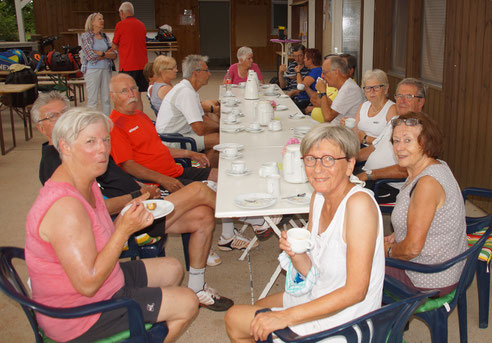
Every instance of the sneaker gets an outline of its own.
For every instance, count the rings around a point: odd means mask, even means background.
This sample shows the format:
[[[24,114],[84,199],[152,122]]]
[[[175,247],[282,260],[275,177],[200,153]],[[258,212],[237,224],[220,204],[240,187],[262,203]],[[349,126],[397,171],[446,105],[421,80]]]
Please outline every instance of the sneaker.
[[[264,240],[268,238],[272,235],[273,231],[273,230],[270,226],[266,220],[265,220],[262,225],[252,225],[255,233],[259,240]],[[282,219],[282,215],[277,215],[269,217],[271,218],[271,219],[276,225],[279,224]]]
[[[216,290],[210,287],[205,282],[203,290],[196,293],[197,298],[198,297],[201,307],[205,307],[211,310],[216,311],[225,311],[229,309],[234,304],[232,300],[222,296],[220,296]]]
[[[250,243],[250,239],[247,238],[243,236],[238,232],[235,229],[235,235],[231,238],[227,240],[228,239],[225,239],[221,236],[217,244],[219,249],[223,251],[230,251],[234,249],[242,250],[247,248],[247,247]],[[253,248],[257,247],[259,242],[255,242],[252,247]]]
[[[207,266],[216,266],[222,263],[222,261],[219,255],[211,248],[207,259]]]

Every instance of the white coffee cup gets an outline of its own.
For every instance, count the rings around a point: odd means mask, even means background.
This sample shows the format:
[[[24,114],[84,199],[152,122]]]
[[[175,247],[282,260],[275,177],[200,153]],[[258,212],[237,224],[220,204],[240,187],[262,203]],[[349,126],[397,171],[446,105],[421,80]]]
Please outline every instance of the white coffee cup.
[[[345,121],[345,126],[348,128],[354,128],[356,124],[356,120],[353,118],[346,118]]]
[[[234,98],[227,98],[229,99],[225,99],[224,101],[226,105],[231,106],[235,106],[236,104],[236,102]]]
[[[223,154],[228,157],[233,157],[237,155],[238,151],[239,150],[235,147],[227,147],[222,150],[222,152]]]
[[[237,120],[237,114],[236,114],[232,112],[228,114],[227,113],[226,121],[230,123],[235,123]]]
[[[300,83],[297,84],[297,89],[301,91],[303,91],[305,89],[305,85]]]
[[[265,162],[267,163],[263,163],[259,170],[259,173],[260,177],[268,177],[269,175],[278,174],[279,174],[279,170],[278,167],[277,162]]]
[[[233,173],[241,174],[245,172],[246,168],[245,161],[241,160],[236,160],[231,163],[231,169]]]
[[[274,131],[278,131],[282,129],[281,122],[277,120],[272,120],[268,125],[269,130]]]
[[[313,247],[313,243],[311,240],[311,233],[307,229],[303,228],[292,228],[287,231],[287,239],[293,252],[300,254],[305,252]]]
[[[267,176],[267,192],[273,196],[275,197],[279,197],[280,195],[280,175],[278,174],[272,174]]]
[[[260,124],[258,122],[254,122],[250,124],[249,127],[251,130],[255,130],[255,131],[260,129]]]
[[[231,113],[234,114],[238,116],[240,115],[240,110],[236,108],[232,109]]]

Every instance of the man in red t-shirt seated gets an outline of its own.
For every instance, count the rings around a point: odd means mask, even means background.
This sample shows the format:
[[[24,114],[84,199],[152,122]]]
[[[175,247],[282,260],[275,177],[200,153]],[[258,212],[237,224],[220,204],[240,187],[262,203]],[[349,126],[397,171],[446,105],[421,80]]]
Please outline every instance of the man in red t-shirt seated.
[[[137,110],[138,98],[138,89],[133,78],[125,74],[119,74],[111,79],[110,86],[111,97],[114,103],[114,109],[110,116],[115,126],[111,132],[112,148],[111,154],[115,162],[119,165],[128,173],[139,179],[143,179],[157,183],[169,191],[173,192],[194,181],[201,181],[208,180],[217,182],[217,169],[208,167],[209,161],[204,154],[188,150],[168,148],[161,141],[152,122],[145,113]],[[201,168],[185,168],[175,163],[174,158],[189,158],[199,162]]]

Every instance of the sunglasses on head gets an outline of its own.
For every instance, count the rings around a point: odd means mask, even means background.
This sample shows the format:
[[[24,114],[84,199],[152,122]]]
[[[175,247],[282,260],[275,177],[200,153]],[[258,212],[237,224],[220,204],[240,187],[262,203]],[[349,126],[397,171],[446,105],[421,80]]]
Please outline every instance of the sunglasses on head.
[[[395,118],[396,119],[392,119],[392,127],[394,128],[399,125],[403,123],[407,126],[415,126],[421,124],[420,120],[416,118],[409,118],[405,119]]]

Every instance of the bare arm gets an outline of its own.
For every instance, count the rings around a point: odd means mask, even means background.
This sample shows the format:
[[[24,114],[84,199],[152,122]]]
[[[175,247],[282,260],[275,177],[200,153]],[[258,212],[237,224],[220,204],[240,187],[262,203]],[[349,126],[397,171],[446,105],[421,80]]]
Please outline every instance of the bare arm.
[[[115,231],[103,249],[98,253],[90,219],[84,207],[80,201],[72,197],[64,197],[55,202],[46,214],[40,225],[39,232],[41,238],[51,244],[64,270],[76,291],[85,296],[92,297],[110,275],[118,261],[123,246],[131,234],[152,223],[153,216],[147,212],[139,201],[134,204],[124,216],[118,217],[115,227]]]
[[[204,136],[207,134],[219,132],[219,124],[210,120],[206,120],[208,121],[199,121],[191,123],[190,125],[195,133],[199,136]]]
[[[311,85],[314,83],[316,83],[316,81],[313,77],[309,76],[305,76],[302,82],[303,85],[304,83],[305,88],[304,90],[308,95],[310,97],[316,96],[316,92],[311,89]]]
[[[165,85],[160,88],[158,92],[158,96],[160,99],[164,99],[164,98],[168,92],[172,89],[172,86],[170,85]]]
[[[398,243],[385,243],[385,251],[391,246],[391,257],[403,260],[410,260],[419,255],[423,248],[426,240],[427,234],[433,219],[436,211],[443,206],[445,199],[445,193],[441,185],[435,179],[430,176],[425,176],[420,178],[414,191],[411,196],[407,218],[407,231],[405,239]]]
[[[284,73],[286,72],[287,68],[288,67],[284,64],[282,64],[281,66],[280,64],[278,75],[279,84],[281,88],[285,88],[287,85],[287,83],[285,79],[284,78]]]
[[[361,149],[357,158],[357,161],[367,161],[371,153],[375,151],[375,147],[372,145],[371,145]]]
[[[372,172],[371,179],[374,180],[393,178],[406,178],[408,175],[406,168],[401,167],[397,164],[391,166],[379,169],[374,169]],[[364,181],[368,180],[366,172],[363,172],[357,175],[360,180]]]
[[[347,245],[347,276],[345,285],[332,292],[310,302],[281,311],[270,312],[257,315],[251,324],[251,331],[255,339],[259,338],[264,339],[272,331],[286,327],[323,318],[342,310],[364,299],[368,290],[376,241],[378,234],[378,210],[368,195],[363,193],[356,193],[348,200],[345,218],[344,239]]]
[[[163,187],[171,192],[177,191],[184,186],[180,181],[176,179],[159,173],[153,170],[147,168],[139,164],[132,160],[124,161],[121,166],[123,170],[136,178],[151,181],[161,185]]]
[[[208,159],[205,154],[200,153],[189,150],[179,149],[169,148],[171,155],[175,158],[186,158],[194,160],[198,162],[199,162],[202,167],[205,167],[210,165],[210,163]]]

